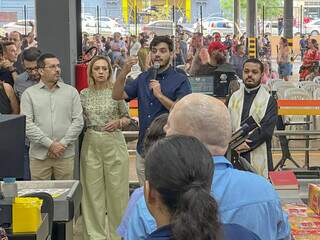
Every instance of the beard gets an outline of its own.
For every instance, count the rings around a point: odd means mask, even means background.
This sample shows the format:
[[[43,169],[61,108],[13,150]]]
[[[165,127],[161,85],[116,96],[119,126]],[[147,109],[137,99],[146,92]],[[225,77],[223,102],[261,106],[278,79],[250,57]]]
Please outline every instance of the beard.
[[[163,60],[163,61],[160,66],[160,68],[164,68],[168,66],[170,63],[170,58],[166,59],[168,60]]]
[[[157,59],[153,60],[153,66],[155,63],[156,62],[160,63],[160,70],[163,69],[165,69],[170,63],[171,59],[170,58],[166,59]]]
[[[226,62],[226,58],[224,54],[220,52],[218,52],[212,56],[215,58],[217,64],[220,65],[225,63]]]
[[[261,84],[261,80],[257,82],[247,82],[248,78],[243,82],[246,88],[250,89],[255,88]]]

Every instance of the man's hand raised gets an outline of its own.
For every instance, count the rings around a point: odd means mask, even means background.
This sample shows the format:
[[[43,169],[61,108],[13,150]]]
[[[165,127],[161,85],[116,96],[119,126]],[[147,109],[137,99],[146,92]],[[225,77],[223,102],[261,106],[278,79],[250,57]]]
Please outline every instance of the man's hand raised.
[[[138,57],[134,56],[131,56],[127,58],[124,64],[123,69],[123,70],[128,72],[128,74],[131,70],[131,67],[136,64],[138,63]]]

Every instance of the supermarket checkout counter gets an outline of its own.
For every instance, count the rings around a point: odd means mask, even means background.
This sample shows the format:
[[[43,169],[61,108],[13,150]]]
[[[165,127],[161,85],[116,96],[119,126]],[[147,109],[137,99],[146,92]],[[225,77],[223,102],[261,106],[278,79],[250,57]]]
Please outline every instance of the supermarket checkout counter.
[[[320,179],[318,178],[316,179],[298,179],[299,185],[299,189],[296,194],[289,191],[283,190],[278,190],[281,199],[282,205],[282,209],[288,214],[288,218],[291,228],[292,239],[298,240],[311,239],[320,239],[320,228],[319,230],[320,223],[320,219],[318,215],[314,211],[308,207],[308,183],[320,184]]]
[[[54,202],[54,211],[52,235],[51,239],[63,240],[66,239],[71,240],[73,237],[73,219],[78,215],[82,194],[82,190],[80,182],[76,180],[63,180],[59,181],[17,181],[18,195],[21,196],[29,193],[40,192],[47,192],[52,195]],[[11,177],[18,179],[24,178],[24,159],[25,133],[25,116],[19,115],[0,115],[0,178]],[[2,199],[0,198],[0,226],[10,227],[12,223],[12,199],[8,198]],[[26,216],[26,221],[28,221],[28,216]]]
[[[42,218],[39,228],[38,226],[38,231],[33,233],[18,233],[20,234],[13,233],[11,229],[6,229],[6,233],[7,235],[9,240],[47,240],[49,233],[49,225],[48,214],[42,214]]]
[[[313,172],[313,176],[317,178],[307,178],[307,176],[311,176],[312,171],[306,171],[295,172],[299,185],[299,190],[294,191],[282,190],[277,190],[277,191],[282,202],[291,202],[298,201],[307,204],[308,200],[308,184],[312,184],[311,183],[320,185],[320,177],[316,177],[318,176],[314,173],[318,172],[316,171]],[[303,176],[303,178],[299,178],[299,176]]]
[[[82,195],[82,190],[80,182],[77,180],[57,180],[55,181],[17,181],[18,189],[18,195],[21,196],[29,193],[40,192],[47,192],[53,196],[54,202],[54,212],[53,223],[52,238],[50,239],[57,240],[73,240],[73,220],[77,214],[80,208],[80,204]],[[10,223],[12,222],[11,215],[11,203],[5,200],[0,200],[0,208],[1,222]]]

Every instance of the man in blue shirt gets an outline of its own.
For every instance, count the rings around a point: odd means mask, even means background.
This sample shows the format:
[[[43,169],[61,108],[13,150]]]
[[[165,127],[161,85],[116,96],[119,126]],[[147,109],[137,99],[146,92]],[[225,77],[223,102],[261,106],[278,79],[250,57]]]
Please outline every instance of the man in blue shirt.
[[[173,42],[169,37],[163,36],[156,36],[150,44],[151,58],[151,63],[154,65],[160,65],[159,69],[152,68],[139,75],[135,80],[125,83],[127,74],[131,71],[131,67],[138,62],[137,57],[129,57],[126,62],[114,85],[112,95],[114,100],[119,100],[124,99],[128,101],[137,98],[138,100],[139,118],[140,128],[137,149],[137,156],[136,165],[138,178],[141,185],[143,185],[144,179],[144,161],[141,156],[143,150],[142,148],[145,132],[153,120],[158,116],[169,111],[175,102],[176,101],[191,92],[191,87],[186,75],[178,72],[171,66],[171,62],[173,55]]]
[[[290,239],[290,228],[287,215],[282,211],[280,199],[271,184],[264,178],[255,174],[234,169],[230,162],[224,157],[231,137],[231,125],[230,116],[227,109],[223,103],[212,97],[200,94],[190,94],[176,103],[169,115],[168,122],[165,128],[167,135],[179,134],[195,136],[205,144],[212,155],[215,166],[215,170],[211,190],[219,206],[220,221],[223,223],[231,223],[240,225],[248,229],[264,240]],[[140,198],[136,198],[128,214],[119,227],[118,231],[125,240],[138,239],[145,239],[147,235],[156,230],[156,222],[150,214],[147,208],[144,197],[141,193]]]

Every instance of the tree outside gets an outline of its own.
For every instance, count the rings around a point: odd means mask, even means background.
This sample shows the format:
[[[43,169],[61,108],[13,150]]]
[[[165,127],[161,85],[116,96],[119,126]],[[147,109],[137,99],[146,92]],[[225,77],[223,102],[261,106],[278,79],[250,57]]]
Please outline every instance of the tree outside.
[[[281,15],[283,15],[283,0],[257,0],[257,18],[262,18],[263,5],[264,7],[265,5],[265,19],[274,20],[275,20]],[[224,17],[231,19],[233,18],[234,0],[220,0],[221,7]],[[240,18],[245,19],[247,8],[247,0],[240,0],[240,13],[242,17]]]

